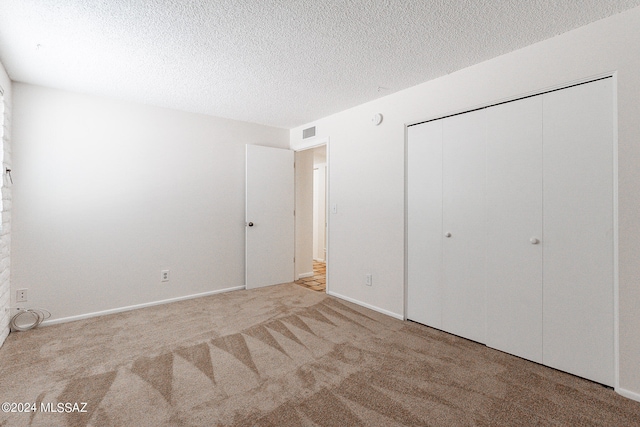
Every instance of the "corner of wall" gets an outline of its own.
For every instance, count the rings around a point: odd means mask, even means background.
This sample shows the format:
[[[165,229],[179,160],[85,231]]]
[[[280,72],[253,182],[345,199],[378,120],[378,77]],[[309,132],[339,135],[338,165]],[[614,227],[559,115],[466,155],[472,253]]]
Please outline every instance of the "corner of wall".
[[[0,81],[0,85],[4,91],[4,107],[0,111],[3,115],[3,119],[0,123],[3,128],[1,133],[3,150],[1,175],[2,179],[0,187],[2,199],[0,217],[1,217],[0,240],[0,347],[4,342],[10,331],[10,323],[11,313],[9,309],[11,305],[10,270],[11,219],[11,204],[12,200],[11,181],[4,170],[11,169],[11,130],[12,106],[10,94],[11,88],[11,81],[7,78]],[[5,77],[4,71],[1,64],[0,67],[0,77]]]

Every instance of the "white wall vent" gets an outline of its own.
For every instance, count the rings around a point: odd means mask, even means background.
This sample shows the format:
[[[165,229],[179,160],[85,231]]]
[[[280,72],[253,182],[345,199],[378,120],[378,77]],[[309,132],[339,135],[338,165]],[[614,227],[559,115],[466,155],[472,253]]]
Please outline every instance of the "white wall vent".
[[[316,135],[316,127],[315,126],[305,129],[303,129],[303,139],[305,139],[313,137]]]

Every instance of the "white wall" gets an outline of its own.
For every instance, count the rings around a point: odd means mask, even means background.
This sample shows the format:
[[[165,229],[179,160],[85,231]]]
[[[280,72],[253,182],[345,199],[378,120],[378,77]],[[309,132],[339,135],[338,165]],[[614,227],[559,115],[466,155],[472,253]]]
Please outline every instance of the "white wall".
[[[12,289],[28,288],[28,302],[24,306],[47,308],[56,319],[244,286],[244,211],[245,143],[287,148],[289,136],[286,130],[207,116],[118,102],[14,82],[14,213],[12,259]],[[159,272],[164,269],[170,269],[170,282],[161,284]]]
[[[0,111],[4,116],[4,120],[0,120],[0,125],[4,124],[4,128],[0,133],[2,135],[3,151],[3,158],[0,164],[2,168],[0,172],[2,179],[1,183],[2,205],[1,219],[2,227],[0,233],[0,346],[9,334],[9,323],[12,312],[7,310],[11,304],[10,269],[10,264],[12,193],[10,181],[4,172],[6,168],[11,169],[12,165],[11,159],[12,103],[12,84],[2,64],[0,62],[0,86],[4,92],[4,101],[5,107],[3,112],[0,106]]]
[[[313,149],[295,152],[295,204],[296,202],[295,235],[296,240],[295,249],[295,278],[296,280],[302,277],[309,277],[313,275],[313,260],[312,256],[313,242],[312,236],[313,214],[313,164],[314,160]]]
[[[291,130],[291,144],[293,148],[301,144],[302,129],[312,125],[316,126],[318,138],[330,138],[329,204],[337,204],[337,214],[330,214],[329,255],[331,266],[328,277],[332,292],[396,316],[404,315],[404,224],[405,124],[441,116],[449,112],[460,111],[609,72],[617,72],[618,90],[619,162],[619,231],[620,377],[619,392],[640,400],[640,335],[637,328],[640,323],[640,173],[640,58],[637,51],[640,44],[640,8],[636,8],[522,49]],[[370,118],[376,111],[385,115],[381,126],[372,126]],[[364,275],[373,273],[373,287],[364,286]]]

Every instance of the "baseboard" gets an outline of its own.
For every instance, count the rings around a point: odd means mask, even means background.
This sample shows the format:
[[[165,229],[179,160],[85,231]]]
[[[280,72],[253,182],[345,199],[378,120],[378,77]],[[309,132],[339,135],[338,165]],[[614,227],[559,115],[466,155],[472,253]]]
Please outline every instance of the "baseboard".
[[[314,273],[313,272],[310,272],[306,273],[302,273],[298,275],[298,279],[297,280],[304,278],[313,277],[314,275]]]
[[[620,388],[616,388],[615,391],[622,396],[636,401],[640,402],[640,394],[635,392]]]
[[[327,294],[336,297],[353,303],[372,310],[400,320],[404,320],[404,317],[402,315],[362,302],[349,297],[344,296],[327,290]]]
[[[69,322],[79,320],[102,316],[124,312],[148,307],[176,302],[191,299],[213,295],[226,292],[245,289],[245,286],[238,286],[240,287],[235,287],[184,296],[162,300],[139,304],[101,311],[56,319],[44,321],[40,326],[46,326]]]
[[[313,261],[318,262],[325,262],[325,259],[318,259],[314,258]]]

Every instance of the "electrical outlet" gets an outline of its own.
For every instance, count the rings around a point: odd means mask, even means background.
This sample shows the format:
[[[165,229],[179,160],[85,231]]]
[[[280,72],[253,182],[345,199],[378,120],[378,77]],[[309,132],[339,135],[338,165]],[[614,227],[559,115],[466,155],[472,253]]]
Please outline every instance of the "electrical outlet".
[[[17,290],[16,291],[16,302],[27,302],[27,289],[19,289]]]
[[[161,282],[168,282],[169,280],[169,270],[162,270],[161,273]]]
[[[372,274],[367,274],[365,277],[365,285],[368,286],[372,286]]]

